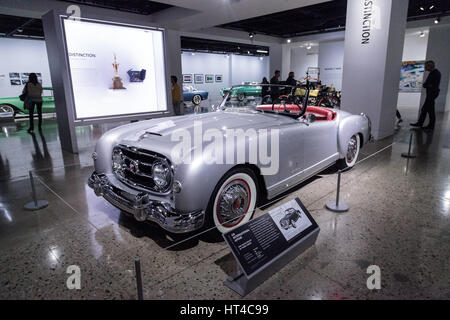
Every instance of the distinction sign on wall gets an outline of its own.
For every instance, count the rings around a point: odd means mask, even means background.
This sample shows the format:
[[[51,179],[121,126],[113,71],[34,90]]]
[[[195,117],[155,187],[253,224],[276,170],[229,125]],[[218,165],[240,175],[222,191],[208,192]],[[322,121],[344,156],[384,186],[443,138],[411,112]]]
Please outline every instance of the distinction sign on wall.
[[[163,111],[167,111],[166,81],[163,42],[163,31],[158,29],[143,28],[85,20],[63,19],[64,32],[75,111],[76,120],[100,117],[106,117]]]

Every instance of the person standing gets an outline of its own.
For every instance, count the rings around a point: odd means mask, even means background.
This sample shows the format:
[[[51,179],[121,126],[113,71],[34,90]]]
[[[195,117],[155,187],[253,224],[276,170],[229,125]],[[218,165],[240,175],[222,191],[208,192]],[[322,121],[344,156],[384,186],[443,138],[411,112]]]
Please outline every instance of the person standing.
[[[29,129],[26,131],[29,133],[33,133],[34,129],[34,110],[36,106],[38,117],[38,128],[40,132],[42,129],[42,94],[43,90],[42,86],[38,81],[37,75],[35,73],[31,73],[22,93],[26,93],[28,102],[26,106],[29,112]]]
[[[271,88],[267,85],[269,85],[269,83],[266,77],[263,77],[262,82],[261,96],[263,101],[265,101],[265,97],[269,94],[269,89]]]
[[[280,81],[278,80],[280,76],[280,72],[279,70],[275,70],[274,75],[271,79],[269,83],[276,86],[271,86],[271,89],[270,87],[272,102],[276,100],[280,95],[280,89],[277,85],[281,84],[280,83]]]
[[[291,71],[289,74],[289,75],[286,81],[286,85],[295,86],[297,85],[297,80],[295,80],[295,76],[294,72]]]
[[[181,89],[178,83],[177,82],[177,77],[173,75],[171,76],[172,90],[172,96],[173,110],[174,108],[175,115],[184,115],[184,111],[182,94]]]
[[[441,78],[441,73],[435,67],[435,62],[430,60],[425,63],[425,70],[430,72],[423,86],[426,90],[426,98],[419,117],[418,121],[416,123],[412,123],[409,125],[416,127],[421,127],[425,130],[434,130],[435,122],[435,100],[439,95],[440,89],[439,89]],[[429,116],[429,123],[427,127],[422,127],[426,118],[427,113]]]

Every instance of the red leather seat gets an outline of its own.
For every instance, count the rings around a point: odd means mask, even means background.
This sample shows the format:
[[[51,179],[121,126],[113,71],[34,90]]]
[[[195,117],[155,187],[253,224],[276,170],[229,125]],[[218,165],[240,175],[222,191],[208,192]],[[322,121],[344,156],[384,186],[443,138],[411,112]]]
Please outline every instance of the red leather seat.
[[[322,107],[312,106],[308,106],[305,115],[302,117],[306,117],[306,115],[311,113],[316,116],[316,121],[333,121],[336,117],[336,113],[330,109]],[[286,104],[285,106],[287,111],[294,113],[299,113],[299,107],[294,104]],[[277,104],[273,106],[274,111],[283,112],[285,107],[281,104]],[[264,110],[272,110],[272,105],[261,105],[256,107],[257,109]]]

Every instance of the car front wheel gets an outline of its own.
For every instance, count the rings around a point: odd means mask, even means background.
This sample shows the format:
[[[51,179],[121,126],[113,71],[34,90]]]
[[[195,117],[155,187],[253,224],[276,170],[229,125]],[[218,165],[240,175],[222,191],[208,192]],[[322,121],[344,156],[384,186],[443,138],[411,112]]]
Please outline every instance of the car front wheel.
[[[345,158],[338,161],[338,167],[341,169],[350,168],[354,166],[355,165],[359,155],[361,142],[359,134],[356,134],[351,137],[347,147],[347,152]]]
[[[226,174],[218,183],[211,197],[207,213],[209,222],[208,227],[215,227],[219,233],[225,233],[246,223],[252,218],[255,210],[258,196],[258,191],[255,174],[250,169],[244,168],[237,168]]]
[[[203,98],[199,95],[194,95],[192,99],[193,104],[198,105],[201,103],[202,99]]]

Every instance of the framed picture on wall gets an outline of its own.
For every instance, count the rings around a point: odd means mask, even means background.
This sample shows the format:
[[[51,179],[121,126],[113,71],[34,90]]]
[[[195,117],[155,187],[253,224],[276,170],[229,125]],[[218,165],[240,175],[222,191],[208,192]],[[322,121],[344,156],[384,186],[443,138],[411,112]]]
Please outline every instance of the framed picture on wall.
[[[194,77],[194,82],[197,84],[202,84],[203,82],[203,74],[195,74]]]
[[[12,79],[20,79],[20,73],[12,72],[13,73],[9,73],[9,78]]]
[[[21,84],[21,80],[19,79],[10,79],[10,84],[13,86],[20,86]]]
[[[223,82],[223,76],[221,75],[215,75],[215,82],[221,82],[219,83]]]
[[[192,74],[183,74],[183,81],[181,82],[186,83],[192,83]]]
[[[214,83],[214,75],[205,75],[205,83]]]

